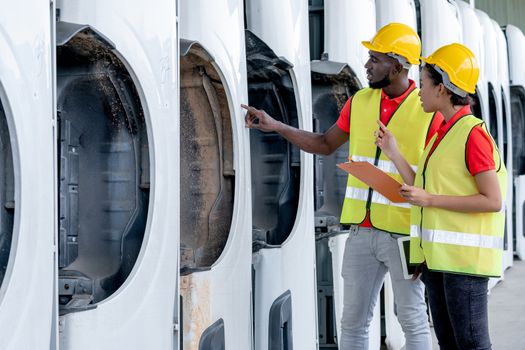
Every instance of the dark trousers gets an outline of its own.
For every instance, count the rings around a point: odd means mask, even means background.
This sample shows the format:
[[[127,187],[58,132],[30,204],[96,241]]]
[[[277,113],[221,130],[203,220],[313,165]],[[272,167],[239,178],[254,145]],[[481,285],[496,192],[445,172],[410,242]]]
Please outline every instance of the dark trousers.
[[[491,350],[491,345],[488,327],[487,294],[488,278],[449,273],[435,272],[429,271],[423,264],[421,278],[427,289],[430,307],[436,335],[441,350]]]

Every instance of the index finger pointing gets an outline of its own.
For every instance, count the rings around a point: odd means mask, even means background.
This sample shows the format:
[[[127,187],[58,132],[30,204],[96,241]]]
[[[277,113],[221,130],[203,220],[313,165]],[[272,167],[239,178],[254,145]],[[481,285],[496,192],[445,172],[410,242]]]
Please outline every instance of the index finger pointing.
[[[241,107],[245,109],[250,112],[254,111],[255,109],[255,108],[248,105],[242,104],[241,103]]]

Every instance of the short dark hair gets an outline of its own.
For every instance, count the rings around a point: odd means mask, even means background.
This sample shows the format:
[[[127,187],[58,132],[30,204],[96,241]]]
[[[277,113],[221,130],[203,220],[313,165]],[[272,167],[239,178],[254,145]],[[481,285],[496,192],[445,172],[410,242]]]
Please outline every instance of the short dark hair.
[[[472,105],[473,101],[472,97],[468,94],[464,97],[458,95],[451,91],[452,90],[446,89],[450,94],[450,100],[453,105]],[[430,64],[425,64],[423,69],[426,69],[434,85],[437,85],[444,82],[441,74]]]

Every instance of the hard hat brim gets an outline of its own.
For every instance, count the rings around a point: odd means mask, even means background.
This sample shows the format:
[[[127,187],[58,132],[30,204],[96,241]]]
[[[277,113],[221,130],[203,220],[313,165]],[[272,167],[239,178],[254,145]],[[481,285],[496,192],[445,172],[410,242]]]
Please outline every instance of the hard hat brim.
[[[371,51],[379,52],[380,53],[388,53],[387,50],[379,48],[380,47],[376,47],[369,41],[363,41],[361,42],[363,46]]]

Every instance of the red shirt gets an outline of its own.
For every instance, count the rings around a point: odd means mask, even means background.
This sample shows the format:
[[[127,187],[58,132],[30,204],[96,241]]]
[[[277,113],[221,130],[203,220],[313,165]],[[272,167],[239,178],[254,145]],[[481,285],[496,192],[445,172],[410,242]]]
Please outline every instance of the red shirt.
[[[470,174],[473,176],[484,171],[495,170],[495,163],[493,157],[493,144],[492,140],[482,127],[478,125],[473,128],[467,141],[466,150],[466,161]],[[469,105],[463,107],[447,122],[443,120],[437,132],[437,138],[433,145],[427,158],[428,159],[441,141],[447,132],[458,119],[465,115],[472,114]]]
[[[381,89],[381,110],[380,119],[382,123],[386,125],[403,100],[416,88],[414,80],[409,80],[409,87],[403,94],[397,97],[391,98]],[[341,111],[338,119],[336,123],[341,130],[346,133],[350,133],[350,107],[352,98],[350,97]],[[433,119],[428,132],[425,144],[426,146],[444,120],[441,114],[437,113]],[[365,227],[372,227],[370,220],[368,210],[365,220],[359,225]]]

